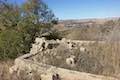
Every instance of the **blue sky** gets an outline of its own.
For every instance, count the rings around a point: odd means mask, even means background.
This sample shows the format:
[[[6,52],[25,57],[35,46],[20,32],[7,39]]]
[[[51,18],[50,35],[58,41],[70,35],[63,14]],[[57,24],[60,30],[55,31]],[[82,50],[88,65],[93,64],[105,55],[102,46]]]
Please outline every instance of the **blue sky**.
[[[114,17],[120,17],[120,0],[43,0],[49,7],[49,8],[53,10],[53,11],[57,18],[58,17],[60,19],[77,19],[92,18],[99,18]],[[25,1],[23,0],[11,0],[11,2],[14,2],[15,1],[20,4],[21,3]]]

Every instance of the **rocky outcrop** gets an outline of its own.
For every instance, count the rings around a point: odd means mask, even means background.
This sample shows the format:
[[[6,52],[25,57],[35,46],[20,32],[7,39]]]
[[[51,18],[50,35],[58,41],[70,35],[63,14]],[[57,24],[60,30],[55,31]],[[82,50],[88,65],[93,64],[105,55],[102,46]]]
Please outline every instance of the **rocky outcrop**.
[[[10,68],[10,73],[16,72],[18,76],[19,75],[21,74],[21,71],[25,71],[27,76],[31,78],[32,78],[33,74],[38,73],[40,75],[41,79],[42,80],[119,80],[117,79],[112,77],[108,77],[104,76],[91,74],[89,73],[79,72],[79,70],[77,70],[79,67],[81,62],[83,63],[87,62],[88,63],[93,61],[87,61],[88,57],[85,56],[86,58],[83,57],[79,59],[79,56],[80,58],[82,54],[86,54],[87,50],[88,52],[86,45],[88,45],[90,43],[95,43],[95,41],[73,41],[64,39],[60,40],[45,40],[45,38],[36,38],[35,42],[32,46],[30,53],[24,55],[19,57],[15,60],[15,62],[14,66]],[[72,52],[77,49],[79,49],[80,53],[83,53],[79,55]],[[98,63],[98,67],[95,68],[95,69],[100,67]],[[96,63],[97,61],[93,62]],[[93,68],[95,67],[90,68],[93,69]],[[81,68],[83,68],[82,66]],[[77,71],[74,71],[75,70]]]

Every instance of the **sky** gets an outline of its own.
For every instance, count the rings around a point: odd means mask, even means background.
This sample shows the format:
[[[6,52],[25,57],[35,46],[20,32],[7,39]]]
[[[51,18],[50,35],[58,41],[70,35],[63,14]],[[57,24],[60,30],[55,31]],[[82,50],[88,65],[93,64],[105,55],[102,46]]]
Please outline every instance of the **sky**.
[[[43,0],[43,2],[45,2],[48,6],[60,20],[63,19],[61,20],[72,19],[79,19],[94,18],[100,18],[115,17],[120,17],[120,0]],[[23,1],[24,3],[24,0],[10,0],[10,2],[14,2],[16,1],[16,3],[21,4]]]

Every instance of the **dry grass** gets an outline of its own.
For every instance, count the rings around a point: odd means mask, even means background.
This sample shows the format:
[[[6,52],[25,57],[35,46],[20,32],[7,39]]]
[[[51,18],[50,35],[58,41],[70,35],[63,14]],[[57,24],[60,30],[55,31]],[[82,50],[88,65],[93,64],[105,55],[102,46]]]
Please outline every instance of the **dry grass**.
[[[46,54],[46,58],[50,59],[49,60],[48,64],[50,64],[61,67],[75,70],[80,71],[87,72],[91,73],[104,75],[108,76],[112,76],[119,77],[120,73],[120,37],[119,32],[120,29],[114,29],[113,31],[113,27],[107,27],[108,23],[107,26],[105,23],[104,27],[100,25],[94,25],[87,27],[77,28],[71,31],[63,32],[65,33],[64,37],[71,39],[84,40],[105,40],[108,42],[104,44],[99,44],[96,42],[95,44],[91,44],[88,46],[87,47],[88,51],[84,53],[81,53],[78,48],[78,50],[76,49],[75,51],[71,52],[63,45],[59,46],[57,50],[56,49],[57,57],[49,54]],[[29,74],[25,71],[21,71],[20,74],[22,76],[17,76],[16,73],[12,74],[13,75],[9,74],[9,67],[13,65],[13,61],[11,60],[7,60],[9,61],[0,61],[0,80],[40,80],[40,75],[35,73],[32,76],[32,78],[28,76],[32,74]],[[72,68],[66,65],[63,61],[71,54],[73,54],[77,55],[77,67]]]
[[[120,57],[120,52],[119,47],[120,49],[120,43],[116,42],[110,43],[111,42],[103,44],[98,44],[96,43],[89,46],[89,54],[88,55],[92,57],[96,58],[97,61],[98,59],[103,68],[102,69],[100,73],[100,74],[105,75],[112,76],[120,73],[120,59],[119,55]]]
[[[9,73],[9,67],[12,66],[13,62],[14,61],[11,60],[7,61],[0,61],[0,80],[12,80],[10,79],[11,77]]]
[[[120,43],[116,42],[111,43],[99,44],[97,42],[93,44],[91,44],[88,46],[87,47],[87,51],[88,52],[82,53],[77,49],[74,51],[70,53],[68,49],[64,46],[63,48],[63,46],[59,46],[57,52],[58,55],[56,55],[62,58],[59,59],[58,57],[58,59],[53,56],[51,56],[51,59],[50,56],[47,58],[50,58],[50,63],[48,64],[50,64],[61,67],[70,69],[79,71],[86,72],[90,73],[103,75],[110,76],[119,77],[120,71],[120,48],[119,50],[120,46]],[[9,66],[10,68],[13,64],[13,61],[11,60],[7,61],[1,61],[0,64],[0,80],[40,80],[40,74],[37,74],[37,73],[33,71],[35,73],[31,75],[33,76],[29,76],[32,74],[30,72],[26,72],[27,70],[22,71],[20,72],[20,76],[17,76],[16,73],[12,74],[13,75],[9,74]],[[72,68],[68,66],[65,64],[64,63],[65,59],[71,54],[73,54],[77,56],[77,66]]]
[[[44,57],[40,55],[37,55],[33,58],[35,59],[39,62],[42,62],[47,64],[52,65],[63,68],[74,70],[78,71],[91,73],[96,74],[104,75],[109,76],[118,76],[116,75],[120,74],[120,48],[119,50],[120,46],[120,42],[114,41],[116,42],[97,43],[99,42],[94,43],[94,44],[92,43],[87,46],[88,45],[84,45],[87,49],[87,51],[85,52],[81,52],[78,46],[78,49],[71,50],[67,48],[66,44],[62,44],[60,45],[56,48],[46,53],[44,51]],[[73,67],[70,66],[66,64],[66,58],[69,58],[70,55],[74,55],[76,60],[76,65]]]
[[[117,30],[120,30],[119,25],[120,27],[120,20],[117,21],[110,21],[103,23],[105,24],[100,24],[94,23],[90,25],[89,24],[76,26],[75,27],[71,29],[72,28],[65,29],[67,30],[62,31],[63,37],[70,39],[77,40],[102,40],[106,39],[107,36],[109,36],[109,34],[115,30],[116,32],[115,28],[116,26]]]
[[[39,76],[36,72],[32,71],[35,73],[31,75],[33,76],[30,76],[31,74],[27,72],[24,70],[25,71],[20,71],[19,75],[20,73],[20,76],[17,76],[17,73],[10,74],[9,72],[9,68],[12,66],[14,61],[13,60],[10,60],[6,61],[0,61],[0,80],[41,80],[40,74]]]
[[[112,76],[120,74],[120,27],[119,29],[120,24],[120,20],[117,21],[109,21],[101,25],[95,24],[89,25],[79,26],[79,28],[74,28],[71,30],[69,30],[63,31],[63,36],[66,38],[76,40],[94,40],[98,41],[102,40],[107,42],[104,44],[97,44],[99,43],[92,44],[88,46],[89,52],[85,54],[81,55],[86,57],[83,57],[83,59],[87,62],[83,63],[83,62],[81,63],[83,67],[84,68],[80,68],[84,70],[81,71],[89,72],[92,73],[105,75]],[[97,64],[92,64],[95,63],[94,60],[99,62],[98,63],[103,67],[100,69],[95,69],[98,70],[94,72],[94,68],[93,70],[94,65],[98,64],[96,63]],[[90,69],[89,65],[93,65],[91,69]],[[80,53],[79,50],[78,53]],[[91,61],[92,59],[92,63]]]
[[[113,76],[118,77],[118,76],[120,73],[120,48],[119,50],[120,46],[120,42],[114,41],[116,42],[107,42],[103,44],[101,43],[97,43],[97,42],[93,44],[88,45],[90,46],[85,46],[87,47],[87,51],[83,53],[78,50],[80,49],[77,49],[72,52],[71,52],[64,47],[63,46],[59,47],[58,46],[57,54],[62,57],[62,61],[58,59],[56,60],[52,59],[53,63],[53,65],[59,66],[61,67],[70,69],[79,71],[86,72],[90,73],[103,75],[108,76]],[[70,54],[74,54],[76,57],[77,62],[76,64],[77,66],[72,68],[68,67],[66,64],[65,65],[63,61],[67,58],[66,57],[70,55]],[[59,64],[58,62],[59,60]]]

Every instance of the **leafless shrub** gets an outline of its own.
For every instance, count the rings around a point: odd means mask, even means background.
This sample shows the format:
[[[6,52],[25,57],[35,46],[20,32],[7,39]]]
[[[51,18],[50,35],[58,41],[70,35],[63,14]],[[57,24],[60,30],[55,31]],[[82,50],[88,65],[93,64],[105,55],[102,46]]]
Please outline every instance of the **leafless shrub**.
[[[90,51],[90,55],[88,55],[94,57],[98,60],[100,60],[98,61],[102,64],[103,68],[101,73],[99,74],[108,75],[112,75],[116,74],[120,72],[120,60],[119,55],[120,57],[120,52],[119,47],[120,49],[120,43],[114,42],[110,43],[109,41],[109,43],[105,42],[107,43],[101,44],[96,43],[91,45],[89,46],[91,47],[88,47]]]

